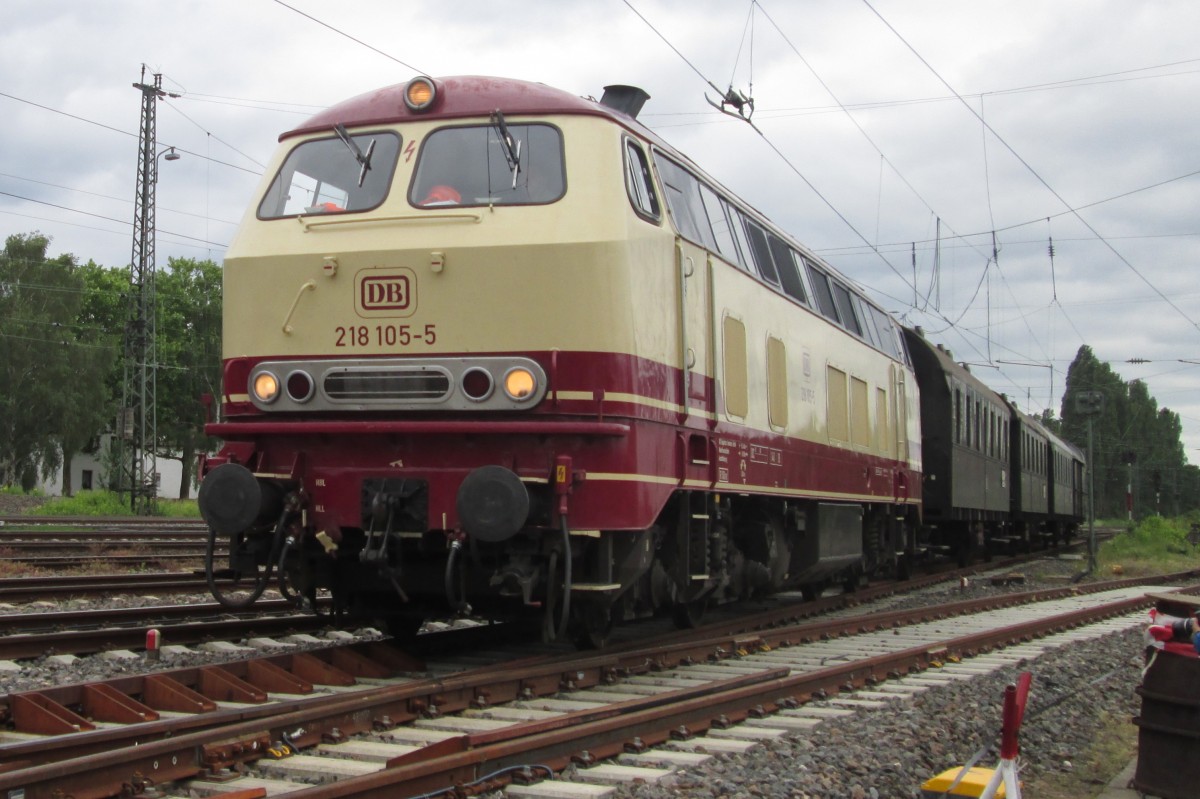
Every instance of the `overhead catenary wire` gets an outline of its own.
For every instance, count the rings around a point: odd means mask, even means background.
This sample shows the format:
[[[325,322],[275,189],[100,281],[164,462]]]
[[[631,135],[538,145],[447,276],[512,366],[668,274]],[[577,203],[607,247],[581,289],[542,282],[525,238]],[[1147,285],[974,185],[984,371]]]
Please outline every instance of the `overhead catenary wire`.
[[[353,36],[281,0],[273,0],[278,4],[364,47],[407,68],[418,74],[427,74],[423,71],[388,53]]]
[[[943,85],[958,98],[961,103],[1031,175],[1067,209],[1076,207],[1070,203],[1042,177],[1040,173],[1025,159],[997,132],[987,123],[961,95],[874,7],[869,0],[861,0],[867,7],[928,70]],[[1087,229],[1124,265],[1157,294],[1170,307],[1195,329],[1200,332],[1200,325],[1189,315],[1156,286],[1093,226],[1078,212],[1078,211],[1072,210],[1071,215]]]

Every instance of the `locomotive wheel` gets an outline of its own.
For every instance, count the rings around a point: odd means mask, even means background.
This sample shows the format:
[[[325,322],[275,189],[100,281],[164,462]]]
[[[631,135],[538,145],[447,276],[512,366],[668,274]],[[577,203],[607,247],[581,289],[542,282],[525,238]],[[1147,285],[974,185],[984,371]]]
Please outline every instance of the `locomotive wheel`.
[[[673,622],[678,629],[692,629],[700,625],[708,604],[707,599],[703,598],[687,602],[679,602],[673,605],[671,609]]]
[[[578,649],[602,649],[607,645],[613,627],[611,607],[594,602],[572,605],[573,628],[572,639]]]

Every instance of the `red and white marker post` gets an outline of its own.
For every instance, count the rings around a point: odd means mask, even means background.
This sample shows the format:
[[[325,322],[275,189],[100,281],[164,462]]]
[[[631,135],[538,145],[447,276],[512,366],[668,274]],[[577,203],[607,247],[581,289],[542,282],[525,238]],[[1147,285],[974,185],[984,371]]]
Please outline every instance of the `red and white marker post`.
[[[999,786],[1004,784],[1006,799],[1021,799],[1020,784],[1017,773],[1016,760],[1019,753],[1018,733],[1022,722],[1032,678],[1031,673],[1025,672],[1020,675],[1016,684],[1008,686],[1005,691],[1001,737],[1001,760],[988,784],[980,795],[980,799],[994,799]]]

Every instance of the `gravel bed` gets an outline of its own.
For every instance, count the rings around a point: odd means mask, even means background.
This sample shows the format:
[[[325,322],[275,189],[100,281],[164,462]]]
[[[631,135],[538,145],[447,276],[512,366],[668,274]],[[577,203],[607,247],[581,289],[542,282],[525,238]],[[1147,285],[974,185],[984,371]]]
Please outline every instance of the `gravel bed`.
[[[1135,629],[1094,641],[1056,649],[1036,659],[974,679],[928,690],[908,700],[896,700],[888,708],[827,720],[814,731],[767,743],[741,756],[719,755],[703,766],[682,769],[657,784],[634,784],[618,788],[616,799],[666,799],[670,797],[753,799],[760,797],[879,799],[920,797],[920,782],[950,767],[965,763],[982,748],[991,747],[979,760],[979,766],[996,765],[1003,692],[1022,670],[1033,672],[1033,686],[1021,735],[1023,777],[1073,770],[1103,725],[1127,721],[1137,714],[1140,700],[1133,691],[1140,681],[1144,643],[1142,630]],[[0,692],[5,693],[232,660],[247,654],[193,650],[183,655],[166,655],[155,665],[139,655],[131,660],[90,655],[63,664],[48,655],[16,664],[15,670],[0,669]],[[856,612],[882,611],[1064,585],[1083,567],[1077,560],[1042,559],[1023,569],[1024,580],[992,582],[993,575],[980,575],[964,585],[941,586],[860,606]],[[114,598],[111,603],[91,600],[86,607],[153,604],[152,598]],[[38,610],[80,608],[79,600],[37,604]],[[207,601],[207,595],[171,597],[170,602]],[[362,639],[378,637],[376,631],[362,631]],[[574,767],[563,776],[572,779]]]
[[[1077,645],[1059,648],[1036,659],[983,676],[931,689],[908,700],[895,700],[886,708],[828,720],[813,731],[766,743],[741,756],[719,755],[705,765],[681,770],[657,783],[619,787],[616,799],[665,799],[682,795],[696,799],[751,799],[759,797],[878,799],[920,797],[920,784],[930,777],[967,762],[982,749],[987,750],[976,765],[996,767],[1004,690],[1023,670],[1033,673],[1032,688],[1020,734],[1022,779],[1026,782],[1040,774],[1073,770],[1095,738],[1097,730],[1114,719],[1127,721],[1138,713],[1139,699],[1133,690],[1140,682],[1143,640],[1138,629]]]
[[[1141,681],[1145,641],[1143,629],[1136,628],[1090,641],[1056,648],[1038,657],[982,676],[933,688],[908,699],[891,701],[888,707],[828,720],[812,731],[765,743],[743,755],[718,755],[703,766],[681,769],[658,783],[621,786],[613,799],[666,799],[670,797],[748,799],[783,797],[790,799],[919,799],[921,783],[949,768],[964,764],[983,751],[976,765],[992,768],[998,763],[1004,690],[1025,670],[1034,677],[1019,740],[1021,779],[1027,784],[1041,775],[1075,773],[1103,727],[1129,722],[1140,710],[1140,698],[1134,691]],[[1023,580],[993,585],[991,573],[971,579],[966,586],[940,586],[879,603],[881,611],[1065,585],[1083,566],[1074,560],[1046,559],[1031,564]],[[1086,784],[1092,777],[1078,773],[1072,776]],[[1125,763],[1112,764],[1114,773]]]

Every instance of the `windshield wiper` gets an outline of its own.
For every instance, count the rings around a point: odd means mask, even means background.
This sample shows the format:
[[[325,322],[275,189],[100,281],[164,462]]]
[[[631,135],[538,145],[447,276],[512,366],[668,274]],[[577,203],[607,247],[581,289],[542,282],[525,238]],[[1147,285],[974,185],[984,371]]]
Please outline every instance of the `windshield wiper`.
[[[336,134],[355,157],[361,167],[358,179],[358,187],[362,188],[366,174],[371,168],[371,160],[376,143],[375,139],[371,140],[365,153],[356,144],[350,136],[344,125],[339,123],[334,128]]]
[[[520,168],[520,156],[521,142],[511,135],[506,125],[504,117],[501,111],[497,109],[491,115],[491,124],[496,130],[509,167],[512,172],[512,184],[511,188],[515,189]]]

